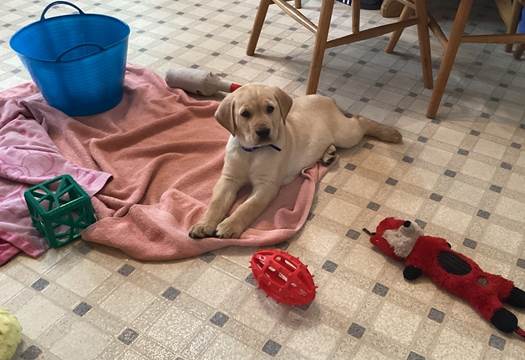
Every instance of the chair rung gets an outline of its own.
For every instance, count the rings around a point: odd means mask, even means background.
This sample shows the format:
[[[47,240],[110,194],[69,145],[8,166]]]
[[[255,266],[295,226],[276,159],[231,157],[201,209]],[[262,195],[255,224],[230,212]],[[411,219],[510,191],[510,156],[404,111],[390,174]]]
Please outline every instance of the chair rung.
[[[470,35],[462,36],[461,41],[465,43],[501,43],[505,44],[512,43],[525,43],[525,34],[505,34],[497,35],[492,34],[488,35]]]
[[[296,21],[302,25],[307,29],[315,34],[318,28],[315,24],[294,7],[286,2],[286,0],[272,0],[274,4],[278,6],[286,13]]]
[[[364,30],[357,33],[345,36],[328,41],[326,47],[330,48],[359,41],[368,39],[386,34],[394,31],[400,29],[410,26],[416,25],[418,21],[417,19],[407,19],[409,20],[400,21],[395,23],[384,25],[369,29]]]

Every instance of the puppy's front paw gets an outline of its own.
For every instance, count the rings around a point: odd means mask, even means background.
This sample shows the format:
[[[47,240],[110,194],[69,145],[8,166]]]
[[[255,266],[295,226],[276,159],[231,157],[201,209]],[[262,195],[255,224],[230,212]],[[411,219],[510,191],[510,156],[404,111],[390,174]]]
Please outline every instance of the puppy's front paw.
[[[212,224],[204,223],[198,223],[194,225],[193,225],[190,230],[189,232],[189,236],[194,239],[200,239],[202,238],[214,236],[216,231],[216,227]]]
[[[231,221],[229,217],[220,223],[217,227],[216,236],[220,238],[239,238],[245,229],[243,225],[235,221]]]

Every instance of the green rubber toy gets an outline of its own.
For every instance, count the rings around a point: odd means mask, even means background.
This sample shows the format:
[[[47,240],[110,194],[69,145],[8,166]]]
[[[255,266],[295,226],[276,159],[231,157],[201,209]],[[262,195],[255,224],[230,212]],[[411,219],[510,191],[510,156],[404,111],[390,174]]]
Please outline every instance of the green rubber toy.
[[[96,221],[95,214],[89,196],[75,180],[69,175],[62,175],[34,186],[25,191],[24,195],[32,220],[34,226],[42,235],[47,241],[50,247],[55,248],[60,247],[70,242],[79,237],[81,231]]]

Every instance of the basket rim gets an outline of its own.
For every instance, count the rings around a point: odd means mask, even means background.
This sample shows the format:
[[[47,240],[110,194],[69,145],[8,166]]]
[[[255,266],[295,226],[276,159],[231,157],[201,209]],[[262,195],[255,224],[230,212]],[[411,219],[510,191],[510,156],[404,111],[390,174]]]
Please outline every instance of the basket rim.
[[[74,14],[62,15],[36,21],[25,26],[16,31],[11,37],[9,41],[9,47],[18,55],[29,60],[47,63],[66,63],[78,61],[85,59],[89,57],[98,55],[103,53],[107,50],[112,48],[120,44],[128,39],[131,32],[131,29],[129,25],[123,21],[117,18],[108,15],[100,14],[85,13],[83,14]],[[85,56],[71,60],[61,61],[37,58],[23,54],[14,47],[13,43],[20,34],[26,31],[30,28],[40,25],[43,23],[62,20],[67,17],[79,17],[77,16],[88,17],[101,17],[119,23],[125,27],[126,34],[123,38],[105,47],[104,46],[104,51],[97,53],[85,55]]]

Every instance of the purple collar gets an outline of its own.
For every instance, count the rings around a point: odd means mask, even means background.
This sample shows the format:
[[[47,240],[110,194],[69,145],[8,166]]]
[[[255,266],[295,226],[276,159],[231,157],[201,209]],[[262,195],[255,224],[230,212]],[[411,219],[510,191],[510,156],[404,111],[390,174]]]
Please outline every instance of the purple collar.
[[[247,152],[252,152],[256,150],[268,147],[270,147],[277,151],[281,152],[281,148],[273,144],[268,144],[266,145],[262,145],[251,147],[247,147],[241,146],[242,149]]]

